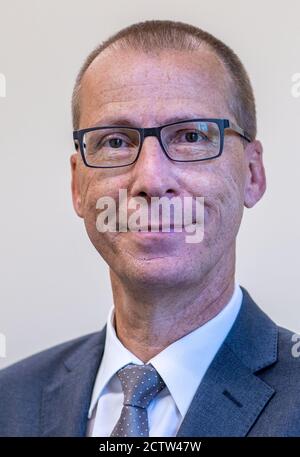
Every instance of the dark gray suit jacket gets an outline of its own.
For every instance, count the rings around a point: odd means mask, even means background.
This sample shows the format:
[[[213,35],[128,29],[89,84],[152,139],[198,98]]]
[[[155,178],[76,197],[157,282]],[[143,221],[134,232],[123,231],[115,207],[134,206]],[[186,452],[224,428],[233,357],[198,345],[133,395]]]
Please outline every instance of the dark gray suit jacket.
[[[231,330],[207,371],[199,386],[188,411],[176,436],[206,437],[213,436],[300,436],[300,359],[292,356],[291,350],[293,345],[291,332],[276,325],[254,302],[243,287],[243,300],[240,312]],[[86,432],[88,411],[94,382],[104,349],[106,326],[100,331],[57,346],[26,359],[0,371],[0,436],[84,436]]]

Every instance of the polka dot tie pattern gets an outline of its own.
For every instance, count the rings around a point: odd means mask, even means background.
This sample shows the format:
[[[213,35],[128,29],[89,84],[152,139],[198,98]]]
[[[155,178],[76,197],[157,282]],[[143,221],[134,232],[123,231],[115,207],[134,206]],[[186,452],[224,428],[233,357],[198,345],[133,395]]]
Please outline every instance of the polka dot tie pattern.
[[[143,365],[129,364],[116,373],[121,382],[124,395],[124,399],[123,406],[120,417],[113,430],[110,436],[115,437],[144,437],[149,436],[149,429],[147,407],[157,394],[165,387],[165,383],[155,369],[151,364]]]

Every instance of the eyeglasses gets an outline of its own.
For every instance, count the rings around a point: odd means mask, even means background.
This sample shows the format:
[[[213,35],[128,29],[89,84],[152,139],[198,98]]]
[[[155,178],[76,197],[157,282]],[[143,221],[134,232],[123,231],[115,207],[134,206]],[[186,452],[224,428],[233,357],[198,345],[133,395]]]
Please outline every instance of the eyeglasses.
[[[228,119],[191,119],[151,128],[136,128],[124,126],[105,126],[88,128],[74,131],[73,136],[76,150],[80,149],[82,159],[86,166],[94,168],[111,168],[124,167],[135,163],[138,158],[145,138],[149,136],[156,136],[163,151],[170,160],[178,162],[196,162],[213,159],[220,156],[223,151],[225,129],[230,129],[249,142],[251,142],[250,135]]]

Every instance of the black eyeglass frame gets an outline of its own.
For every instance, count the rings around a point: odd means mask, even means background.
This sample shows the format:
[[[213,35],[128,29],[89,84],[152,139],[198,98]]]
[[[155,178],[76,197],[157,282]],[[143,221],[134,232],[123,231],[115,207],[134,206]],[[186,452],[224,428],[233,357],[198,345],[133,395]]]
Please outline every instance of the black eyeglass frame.
[[[145,138],[149,136],[155,136],[158,140],[163,151],[168,158],[172,161],[185,163],[188,162],[198,162],[206,160],[210,160],[218,157],[223,153],[224,139],[224,133],[225,129],[231,129],[250,143],[252,141],[250,135],[244,130],[233,122],[227,119],[211,118],[198,118],[196,119],[191,119],[174,122],[157,127],[142,128],[118,125],[102,126],[92,127],[73,131],[73,138],[76,150],[78,151],[78,144],[80,150],[81,156],[84,163],[87,167],[94,168],[118,168],[132,165],[137,161]],[[186,123],[190,123],[193,122],[212,122],[218,125],[220,136],[220,144],[219,153],[214,156],[200,159],[186,160],[180,160],[171,158],[168,154],[163,144],[161,137],[161,131],[166,127],[178,124]],[[85,133],[103,129],[111,129],[113,128],[125,128],[131,130],[138,131],[140,138],[140,145],[135,159],[131,162],[125,165],[101,166],[95,165],[91,165],[87,163],[84,151],[83,140]]]

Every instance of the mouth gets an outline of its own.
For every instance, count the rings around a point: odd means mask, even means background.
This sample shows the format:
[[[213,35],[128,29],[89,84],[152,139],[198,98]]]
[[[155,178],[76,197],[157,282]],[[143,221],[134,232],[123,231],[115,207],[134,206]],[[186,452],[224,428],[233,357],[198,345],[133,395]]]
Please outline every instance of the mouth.
[[[175,224],[169,223],[170,224],[165,223],[161,224],[149,224],[146,226],[140,226],[138,229],[139,233],[141,231],[165,231],[163,232],[169,231],[173,231],[176,229],[181,230],[185,227],[182,225]]]
[[[166,233],[176,233],[185,232],[186,225],[180,224],[169,223],[169,224],[164,223],[162,224],[150,224],[142,226],[139,226],[135,228],[131,228],[127,226],[127,231],[130,232],[134,232],[140,234],[145,234]],[[197,223],[196,221],[192,221],[188,226],[194,225],[194,227]]]

